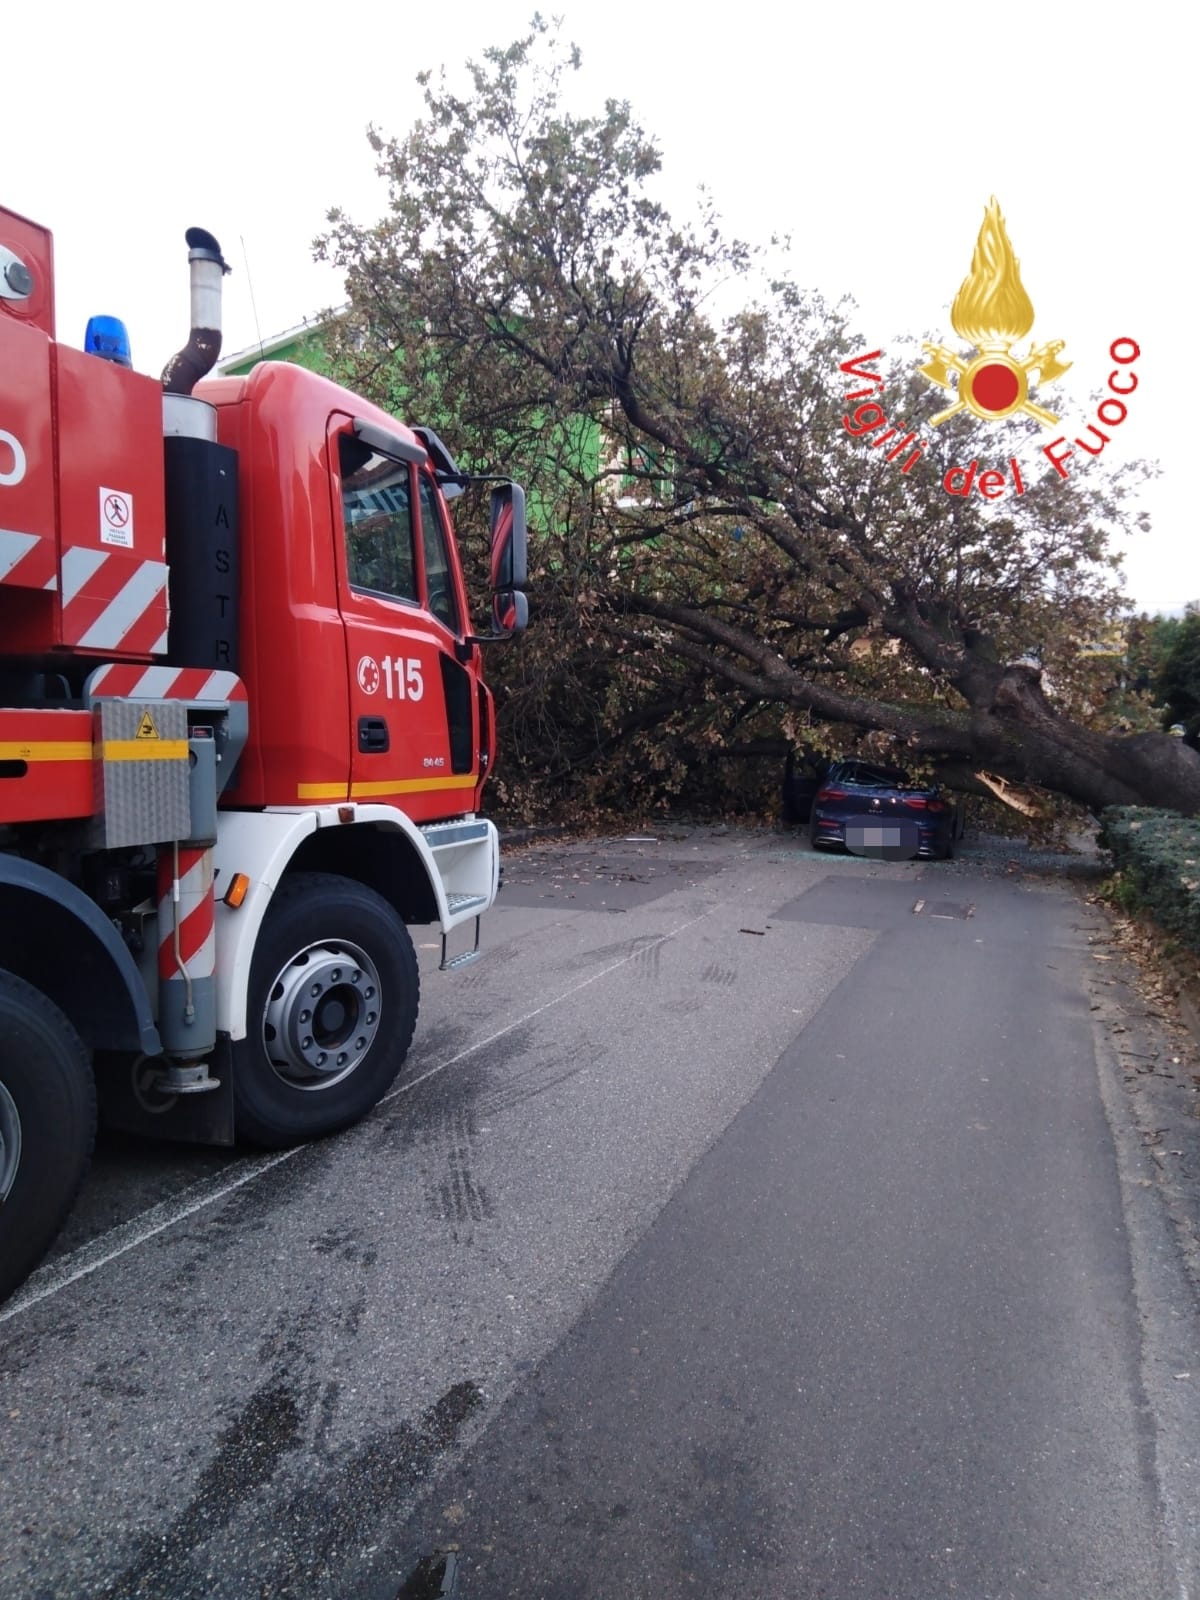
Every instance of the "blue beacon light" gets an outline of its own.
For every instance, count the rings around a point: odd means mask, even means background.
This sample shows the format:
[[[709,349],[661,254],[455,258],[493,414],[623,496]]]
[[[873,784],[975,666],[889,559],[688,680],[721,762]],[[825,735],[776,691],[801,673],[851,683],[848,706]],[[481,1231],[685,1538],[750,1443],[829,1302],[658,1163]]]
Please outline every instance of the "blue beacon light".
[[[119,318],[105,315],[91,316],[87,324],[84,343],[84,351],[128,368],[132,366],[131,346],[127,329]]]

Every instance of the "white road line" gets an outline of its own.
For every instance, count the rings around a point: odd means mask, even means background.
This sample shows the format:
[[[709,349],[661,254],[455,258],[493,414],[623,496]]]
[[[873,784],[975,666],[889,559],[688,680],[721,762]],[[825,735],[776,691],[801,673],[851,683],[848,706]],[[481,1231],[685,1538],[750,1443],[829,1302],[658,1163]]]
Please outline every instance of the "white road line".
[[[36,1271],[0,1310],[0,1324],[7,1321],[98,1270],[161,1233],[311,1147],[307,1143],[273,1154],[252,1158],[240,1166],[233,1178],[222,1172],[200,1182]],[[588,987],[647,951],[671,940],[709,915],[712,908],[647,943],[639,941],[636,949],[501,1028],[387,1094],[378,1102],[381,1106],[410,1091]]]
[[[116,1226],[85,1245],[37,1270],[0,1311],[0,1324],[62,1290],[248,1182],[299,1153],[304,1145],[269,1156],[253,1158],[239,1167],[235,1178],[223,1173],[189,1187],[179,1195],[158,1204],[127,1222]]]

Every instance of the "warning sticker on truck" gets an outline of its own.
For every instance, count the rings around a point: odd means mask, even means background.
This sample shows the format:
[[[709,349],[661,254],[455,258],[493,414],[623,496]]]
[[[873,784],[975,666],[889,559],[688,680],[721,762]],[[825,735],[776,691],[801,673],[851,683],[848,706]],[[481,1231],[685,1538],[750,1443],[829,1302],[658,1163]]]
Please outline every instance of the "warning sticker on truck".
[[[131,495],[102,486],[99,491],[100,525],[99,541],[108,545],[132,548],[134,543],[133,520],[133,499]]]

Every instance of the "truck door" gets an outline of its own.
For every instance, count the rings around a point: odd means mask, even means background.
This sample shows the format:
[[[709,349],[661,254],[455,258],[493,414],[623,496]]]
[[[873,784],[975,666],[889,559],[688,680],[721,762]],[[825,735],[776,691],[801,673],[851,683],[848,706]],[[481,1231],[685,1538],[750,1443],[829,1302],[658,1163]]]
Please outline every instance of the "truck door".
[[[474,680],[455,656],[455,643],[464,634],[465,614],[459,571],[451,552],[437,487],[419,446],[356,427],[352,418],[334,417],[329,438],[338,551],[340,602],[345,628],[351,717],[351,798],[397,804],[417,821],[437,820],[470,809],[479,779]]]

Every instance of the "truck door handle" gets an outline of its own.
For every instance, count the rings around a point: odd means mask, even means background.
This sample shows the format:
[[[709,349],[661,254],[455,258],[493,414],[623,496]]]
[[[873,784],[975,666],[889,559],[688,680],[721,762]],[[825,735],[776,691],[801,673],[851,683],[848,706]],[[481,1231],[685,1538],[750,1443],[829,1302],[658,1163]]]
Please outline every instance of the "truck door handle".
[[[360,753],[386,753],[389,748],[389,734],[387,720],[381,717],[363,716],[358,719],[358,749]]]

